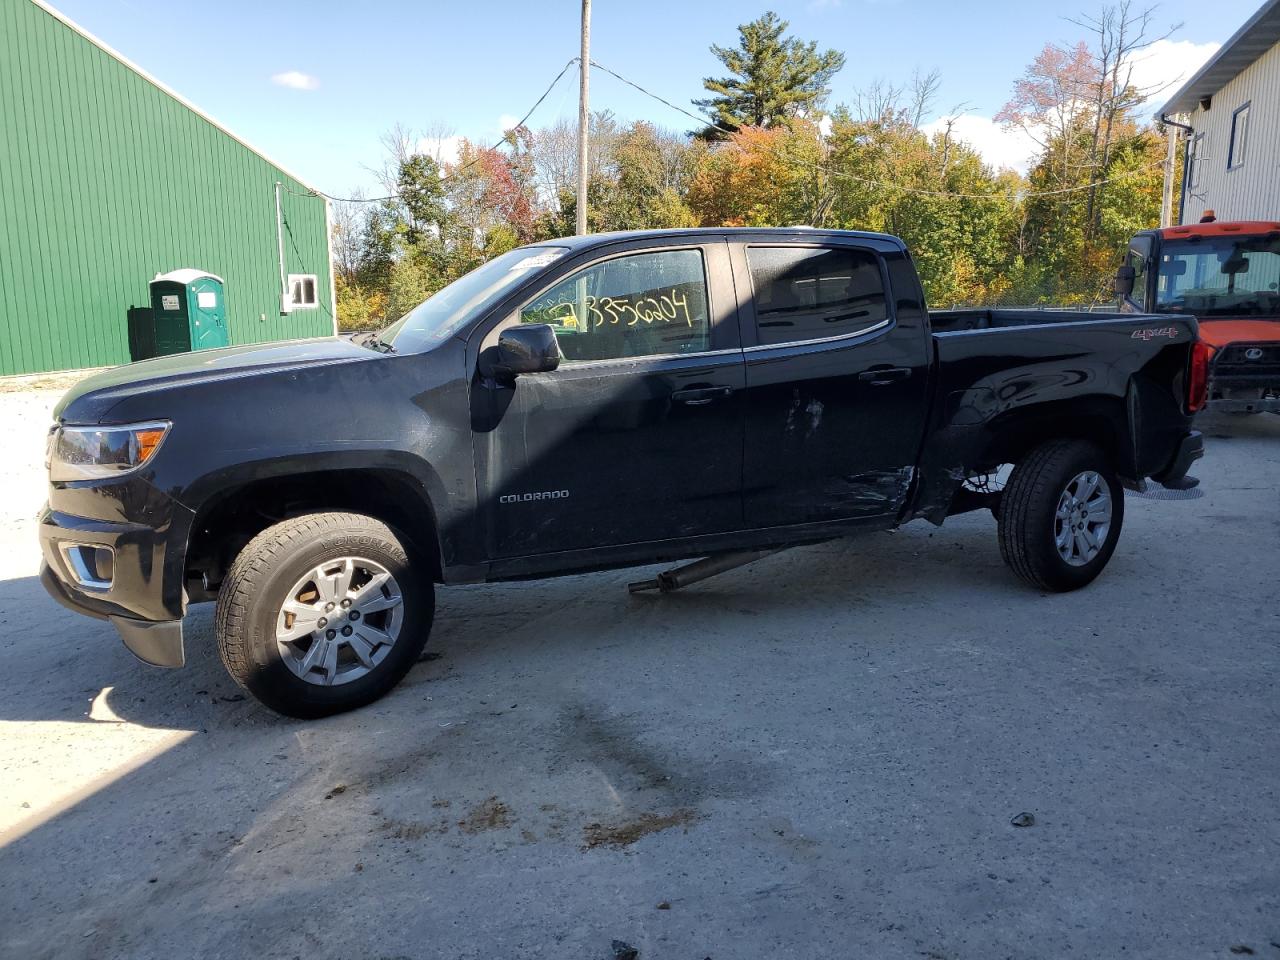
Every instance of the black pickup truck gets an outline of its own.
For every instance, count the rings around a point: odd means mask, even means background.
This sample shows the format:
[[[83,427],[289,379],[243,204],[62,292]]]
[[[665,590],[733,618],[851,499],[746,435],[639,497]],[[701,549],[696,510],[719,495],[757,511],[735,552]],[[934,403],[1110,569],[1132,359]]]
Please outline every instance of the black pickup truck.
[[[985,508],[996,514],[1002,555],[1018,576],[1041,590],[1071,590],[1088,584],[1108,562],[1121,531],[1125,487],[1191,485],[1187,470],[1203,449],[1191,417],[1204,400],[1205,370],[1194,317],[1040,311],[957,311],[929,316],[910,256],[893,236],[805,229],[706,229],[576,237],[513,250],[458,280],[376,336],[239,347],[155,359],[110,370],[79,383],[58,406],[49,444],[50,502],[42,517],[43,581],[54,598],[79,612],[111,619],[131,651],[152,665],[181,666],[187,604],[216,599],[216,640],[230,674],[264,703],[283,713],[310,718],[365,704],[392,688],[418,658],[432,625],[435,585],[532,578],[700,557],[705,559],[637,586],[669,589],[776,549]]]

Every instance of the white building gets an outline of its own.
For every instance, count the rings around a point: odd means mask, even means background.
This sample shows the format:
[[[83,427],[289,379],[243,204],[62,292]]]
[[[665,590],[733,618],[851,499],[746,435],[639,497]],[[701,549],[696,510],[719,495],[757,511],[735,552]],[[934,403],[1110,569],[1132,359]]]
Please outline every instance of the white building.
[[[1178,90],[1159,112],[1159,116],[1188,124],[1180,222],[1196,223],[1206,209],[1213,209],[1219,220],[1280,220],[1280,0],[1268,0],[1190,80]]]

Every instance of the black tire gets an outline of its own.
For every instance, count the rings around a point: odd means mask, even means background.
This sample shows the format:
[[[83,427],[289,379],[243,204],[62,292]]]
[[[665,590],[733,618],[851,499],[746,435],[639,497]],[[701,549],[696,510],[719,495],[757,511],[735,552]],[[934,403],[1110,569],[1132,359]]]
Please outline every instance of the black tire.
[[[1083,588],[1100,574],[1113,554],[1123,525],[1124,492],[1107,457],[1091,442],[1075,440],[1055,440],[1037,447],[1015,466],[1001,498],[998,516],[999,542],[1003,559],[1016,574],[1030,585],[1046,591],[1063,592]],[[1080,565],[1069,563],[1061,554],[1056,543],[1056,514],[1060,498],[1075,478],[1086,471],[1096,472],[1107,485],[1111,500],[1111,520],[1101,548],[1093,558]]]
[[[263,531],[244,548],[232,564],[218,594],[214,629],[222,661],[233,679],[263,704],[282,714],[307,720],[342,712],[373,702],[394,687],[417,661],[428,638],[434,615],[434,583],[423,564],[414,564],[395,534],[385,524],[364,515],[344,513],[315,513],[286,520]],[[310,570],[327,561],[346,557],[364,558],[385,568],[399,585],[404,610],[397,637],[380,661],[357,679],[328,686],[304,680],[287,665],[275,634],[289,590]]]

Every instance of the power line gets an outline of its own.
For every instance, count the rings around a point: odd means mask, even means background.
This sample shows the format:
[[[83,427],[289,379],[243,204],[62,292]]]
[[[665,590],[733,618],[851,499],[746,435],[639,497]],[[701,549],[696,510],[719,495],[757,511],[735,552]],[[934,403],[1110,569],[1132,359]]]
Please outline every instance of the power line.
[[[485,153],[496,151],[507,141],[507,132],[524,126],[526,122],[544,101],[570,68],[580,60],[577,56],[569,59],[537,100],[521,119],[505,131],[503,137],[486,150],[478,154],[470,160],[439,179],[441,185],[457,177],[483,159]],[[286,185],[285,189],[297,196],[321,196],[336,202],[353,203],[375,203],[403,199],[400,193],[394,193],[386,196],[373,198],[339,198],[317,190],[300,193],[291,189]]]
[[[692,119],[705,126],[730,134],[736,133],[737,131],[720,125],[703,116],[695,114],[650,91],[637,83],[626,78],[600,63],[592,58],[591,65],[609,74],[647,96]]]
[[[297,257],[300,264],[306,269],[306,260],[303,256],[299,248],[295,237],[283,208],[282,206],[280,210],[281,221],[288,236],[292,247]],[[331,319],[334,319],[334,315],[329,306],[321,299],[317,293],[316,299],[317,303],[321,306]],[[334,306],[336,310],[336,303]]]
[[[963,199],[992,200],[1006,199],[1006,194],[994,193],[979,194],[911,187],[862,177],[843,171],[830,170],[829,175],[881,188],[915,194]],[[728,134],[738,132],[685,109],[608,68],[592,58],[591,64],[645,95],[710,128]],[[1024,199],[1065,194],[1089,189],[1135,176],[1163,166],[1162,162],[1085,184],[1049,190],[1020,192],[1020,196]],[[772,151],[780,159],[784,159],[780,152]]]

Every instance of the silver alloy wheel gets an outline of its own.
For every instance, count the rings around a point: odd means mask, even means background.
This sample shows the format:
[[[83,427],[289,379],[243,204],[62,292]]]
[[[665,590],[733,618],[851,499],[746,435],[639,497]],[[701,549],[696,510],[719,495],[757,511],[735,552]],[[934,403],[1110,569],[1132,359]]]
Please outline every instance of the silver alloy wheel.
[[[1112,500],[1108,484],[1097,471],[1083,471],[1069,482],[1061,495],[1054,519],[1055,544],[1060,555],[1071,566],[1084,566],[1096,557],[1106,545],[1111,530]]]
[[[303,575],[290,590],[276,618],[276,640],[282,658],[291,671],[308,683],[329,686],[351,682],[368,674],[386,658],[400,634],[405,609],[399,585],[387,569],[374,561],[356,557],[342,557],[325,561]]]

